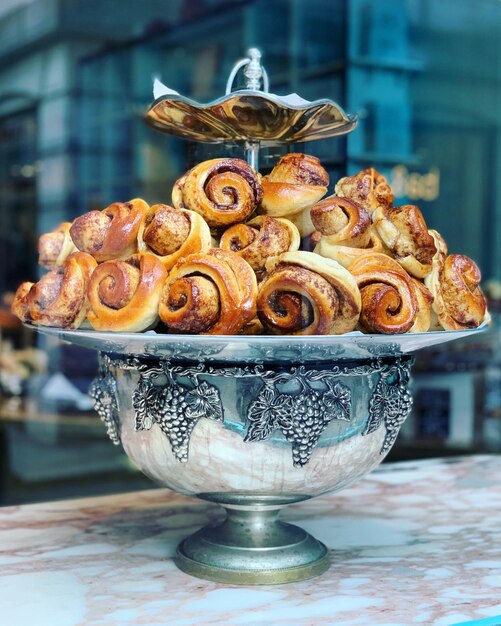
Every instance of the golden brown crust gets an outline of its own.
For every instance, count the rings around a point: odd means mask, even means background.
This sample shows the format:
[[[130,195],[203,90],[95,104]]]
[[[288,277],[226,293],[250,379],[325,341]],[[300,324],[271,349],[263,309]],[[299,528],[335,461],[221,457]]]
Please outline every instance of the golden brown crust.
[[[355,175],[342,178],[338,182],[335,187],[335,195],[350,198],[359,204],[371,214],[377,208],[381,206],[391,206],[394,200],[394,196],[390,186],[385,177],[373,168],[368,168]]]
[[[417,206],[411,205],[405,205],[398,207],[381,207],[375,210],[372,216],[374,225],[379,235],[396,260],[411,274],[418,278],[423,278],[432,271],[432,260],[437,250],[433,237],[429,232],[421,212]]]
[[[220,242],[220,247],[236,253],[249,263],[259,276],[264,271],[266,260],[271,257],[285,252],[298,250],[300,243],[300,236],[296,226],[286,219],[274,218],[267,216],[257,216],[249,222],[232,226],[223,233]]]
[[[180,258],[196,252],[205,252],[212,246],[210,230],[206,222],[198,213],[185,209],[177,209],[165,204],[158,204],[152,206],[145,214],[140,226],[138,234],[138,249],[140,253],[147,252],[154,255],[163,263],[167,270],[171,269]]]
[[[347,198],[331,196],[314,205],[311,210],[311,217],[318,234],[316,238],[318,242],[314,249],[315,253],[338,262],[347,268],[358,258],[372,252],[383,252],[383,244],[373,229],[371,218],[368,212],[355,202]]]
[[[369,241],[372,222],[368,212],[352,200],[332,195],[313,206],[310,213],[315,228],[325,236],[329,236],[331,243],[340,243],[354,247],[366,247]]]
[[[264,213],[273,217],[284,217],[290,220],[297,226],[302,237],[310,235],[314,230],[308,210],[326,194],[329,181],[328,174],[316,157],[297,153],[291,153],[282,157],[275,166],[270,174],[262,178],[263,196],[261,204]]]
[[[63,264],[67,257],[78,250],[71,238],[70,232],[71,222],[63,222],[51,232],[41,235],[38,242],[39,264],[48,269],[58,266]]]
[[[89,253],[99,262],[115,259],[124,259],[137,252],[137,238],[139,227],[145,213],[149,207],[147,203],[140,199],[134,199],[125,203],[116,202],[101,211],[91,211],[75,219],[70,228],[70,234],[75,245],[79,250]]]
[[[221,335],[235,334],[256,316],[257,281],[251,266],[234,252],[214,248],[205,253],[196,253],[181,259],[171,271],[164,287],[159,309],[160,318],[168,328],[176,332]]]
[[[446,330],[461,330],[478,327],[486,318],[487,311],[485,298],[480,288],[481,275],[478,266],[469,258],[463,255],[452,254],[446,257],[441,264],[439,257],[436,261],[436,266],[431,274],[425,281],[434,297],[433,308],[437,316],[440,326]]]
[[[417,314],[413,325],[409,331],[410,333],[421,332],[427,332],[430,328],[432,321],[432,311],[431,306],[434,300],[434,297],[427,287],[418,279],[411,277],[411,280],[415,288],[415,293],[417,300]]]
[[[79,327],[85,319],[88,309],[87,289],[90,278],[97,264],[93,257],[85,253],[77,252],[70,255],[63,264],[50,271],[28,289],[29,283],[23,283],[16,294],[12,310],[21,320],[31,322],[36,325],[74,329]]]
[[[348,245],[334,244],[330,243],[330,237],[321,237],[319,243],[314,247],[314,252],[322,256],[336,261],[349,270],[351,266],[358,258],[364,257],[368,254],[379,253],[383,253],[384,249],[383,245],[378,235],[377,235],[372,228],[369,231],[369,240],[367,245],[363,248],[352,247]]]
[[[167,276],[167,272],[164,266],[154,255],[147,254],[135,255],[126,260],[110,260],[99,265],[95,270],[91,278],[88,290],[90,309],[88,313],[88,319],[95,330],[121,332],[140,332],[152,327],[158,322],[158,308],[163,285]]]
[[[30,293],[31,289],[35,284],[31,282],[25,281],[17,289],[11,305],[11,313],[23,322],[30,322],[31,320],[29,312],[30,298]]]
[[[411,278],[397,262],[383,254],[370,254],[355,261],[350,267],[350,271],[355,278],[360,290],[362,302],[362,311],[360,317],[360,324],[366,332],[389,334],[402,333],[409,331],[414,324],[418,310],[418,302],[415,288]]]
[[[268,272],[260,285],[258,297],[258,316],[265,329],[274,334],[310,335],[315,334],[341,334],[353,330],[359,317],[361,301],[359,291],[353,278],[347,270],[335,262],[309,252],[291,252],[272,259],[267,265]]]
[[[247,162],[240,159],[212,159],[199,164],[190,170],[176,181],[173,191],[172,198],[173,205],[177,208],[186,208],[200,214],[211,228],[220,229],[245,220],[253,213],[261,201],[262,189],[260,182],[260,176]]]

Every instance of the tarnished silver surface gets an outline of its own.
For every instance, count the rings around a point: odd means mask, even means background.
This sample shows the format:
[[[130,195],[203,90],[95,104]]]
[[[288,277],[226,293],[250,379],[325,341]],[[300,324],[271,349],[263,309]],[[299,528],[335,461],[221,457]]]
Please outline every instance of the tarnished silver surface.
[[[345,487],[378,465],[390,448],[411,406],[407,387],[412,358],[408,356],[310,364],[240,365],[175,363],[164,359],[100,354],[100,372],[91,391],[113,442],[119,438],[129,458],[145,473],[163,486],[221,504],[227,509],[227,519],[218,525],[205,527],[179,544],[176,560],[179,567],[190,574],[221,582],[239,584],[273,584],[302,580],[323,573],[330,563],[326,547],[300,528],[281,523],[276,517],[282,506]]]
[[[94,395],[106,408],[118,406],[119,424],[111,433],[113,440],[119,435],[127,453],[140,468],[163,485],[191,495],[237,493],[271,496],[280,494],[310,497],[347,484],[378,463],[391,446],[411,406],[410,396],[407,389],[411,359],[406,357],[327,365],[321,368],[301,365],[269,367],[261,366],[223,367],[210,364],[182,365],[163,360],[101,355],[100,375],[93,385]],[[360,448],[360,463],[336,458],[345,447],[350,456]],[[334,473],[331,468],[334,461],[340,465]],[[116,381],[116,388],[110,385],[110,376]]]

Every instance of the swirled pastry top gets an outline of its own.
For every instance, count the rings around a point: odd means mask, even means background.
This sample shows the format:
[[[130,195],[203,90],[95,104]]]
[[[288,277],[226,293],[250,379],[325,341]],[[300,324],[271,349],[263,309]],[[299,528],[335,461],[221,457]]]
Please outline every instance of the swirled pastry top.
[[[316,229],[323,235],[329,237],[330,243],[344,244],[353,247],[366,247],[369,243],[372,223],[369,213],[360,205],[350,199],[332,195],[323,199],[311,208],[311,218]]]
[[[205,253],[195,253],[181,259],[171,271],[165,284],[159,308],[160,318],[168,328],[183,333],[218,334],[235,334],[256,316],[257,283],[255,274],[250,265],[234,252],[214,248]]]
[[[212,229],[220,229],[245,220],[253,213],[262,200],[262,188],[260,182],[260,176],[245,160],[228,158],[230,159],[214,159],[203,162],[193,168],[176,181],[172,194],[173,205],[177,208],[185,208],[199,213]]]
[[[373,168],[368,168],[352,176],[344,177],[339,180],[335,187],[335,194],[338,196],[346,197],[351,199],[358,203],[370,213],[380,206],[390,206],[394,200],[394,196],[390,186],[385,177]]]
[[[419,278],[426,276],[432,270],[432,260],[436,252],[435,242],[429,232],[422,214],[419,208],[413,205],[405,205],[396,207],[377,207],[372,216],[373,222],[380,237],[399,263],[412,275]]]
[[[407,272],[394,260],[385,254],[369,254],[355,261],[350,267],[350,271],[355,278],[361,293],[362,307],[360,318],[360,324],[365,331],[387,334],[401,333],[409,331],[415,322],[418,311],[418,301],[416,293],[416,288]]]
[[[51,326],[72,329],[78,328],[85,319],[89,307],[87,291],[90,278],[97,264],[93,256],[80,252],[76,252],[68,256],[64,263],[45,274],[37,283],[24,282],[16,292],[12,306],[12,312],[23,321],[28,321],[41,326]]]
[[[436,258],[436,265],[431,273],[425,280],[434,297],[433,308],[438,318],[439,324],[446,330],[459,330],[478,327],[486,318],[487,313],[486,300],[480,288],[481,274],[479,269],[475,262],[465,255],[452,254],[444,258],[442,253],[441,258]]]
[[[90,279],[88,290],[90,309],[88,313],[88,319],[94,329],[99,330],[118,332],[139,332],[147,329],[158,323],[158,310],[162,289],[167,276],[167,272],[163,264],[153,255],[146,253],[133,256],[125,260],[110,260],[99,265],[94,271]]]
[[[348,271],[336,262],[329,259],[323,259],[314,253],[297,251],[284,254],[269,260],[266,267],[268,271],[260,285],[258,297],[258,317],[265,328],[273,334],[294,334],[298,335],[325,334],[341,334],[353,330],[359,317],[361,303],[359,291],[356,282]]]
[[[264,270],[267,259],[285,252],[298,250],[300,243],[300,236],[297,227],[288,220],[280,218],[274,218],[264,215],[260,215],[244,224],[234,225],[224,232],[220,241],[220,248],[230,250],[238,254],[249,263],[256,272],[260,273]]]
[[[70,232],[73,242],[79,250],[89,253],[99,262],[115,259],[124,259],[137,252],[137,238],[139,227],[144,216],[149,207],[147,203],[140,199],[134,199],[126,203],[117,202],[110,205],[102,211],[91,211],[75,219],[70,228]]]

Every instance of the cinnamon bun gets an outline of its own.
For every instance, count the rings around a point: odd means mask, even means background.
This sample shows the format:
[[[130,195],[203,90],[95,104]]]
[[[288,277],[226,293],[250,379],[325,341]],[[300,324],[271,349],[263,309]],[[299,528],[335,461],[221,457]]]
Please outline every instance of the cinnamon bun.
[[[424,278],[432,270],[432,260],[436,252],[435,242],[429,232],[421,212],[417,206],[410,205],[395,207],[380,207],[375,210],[372,216],[374,225],[379,235],[396,260],[412,275],[418,278]]]
[[[298,250],[300,243],[299,231],[295,225],[288,220],[261,215],[244,224],[234,225],[224,232],[220,241],[220,248],[230,250],[236,253],[249,263],[259,277],[264,270],[267,259],[285,252]]]
[[[39,239],[38,245],[39,259],[39,264],[47,269],[51,269],[57,266],[62,265],[68,256],[74,252],[78,251],[72,240],[70,233],[71,222],[62,222],[59,226],[52,231],[44,234]]]
[[[258,316],[265,329],[274,334],[310,335],[315,334],[340,334],[352,331],[358,320],[361,304],[360,295],[356,282],[348,271],[336,262],[329,259],[323,259],[314,253],[297,251],[283,254],[270,260],[267,265],[268,272],[260,285],[258,297]]]
[[[457,254],[448,255],[443,259],[443,249],[440,257],[436,259],[434,268],[430,275],[424,281],[434,296],[433,309],[438,319],[439,325],[446,330],[461,330],[478,327],[487,317],[486,300],[480,287],[481,275],[480,270],[473,260],[466,256]]]
[[[335,187],[335,195],[349,198],[359,204],[371,214],[377,208],[383,206],[391,206],[394,200],[394,196],[390,186],[385,177],[373,168],[367,168],[355,175],[342,178],[338,181]]]
[[[110,260],[99,265],[93,272],[88,289],[90,308],[88,315],[88,319],[93,328],[100,331],[127,332],[140,332],[153,327],[158,321],[158,308],[163,285],[167,276],[167,271],[164,266],[155,256],[146,253],[139,255],[135,255],[125,260]]]
[[[177,208],[185,208],[199,213],[211,228],[217,231],[236,223],[244,221],[253,213],[262,200],[262,188],[260,182],[260,176],[245,160],[228,158],[229,159],[214,159],[206,161],[197,165],[176,181],[172,195],[173,205]]]
[[[357,260],[351,265],[350,270],[358,285],[361,294],[362,308],[360,316],[360,325],[365,332],[391,334],[408,332],[414,325],[418,311],[418,300],[412,279],[396,261],[383,254],[371,254]]]
[[[26,282],[21,285],[15,295],[12,307],[12,312],[25,322],[31,322],[36,325],[72,329],[79,328],[85,320],[89,306],[87,291],[91,276],[97,265],[95,258],[85,253],[77,252],[70,255],[61,266],[57,266],[46,274],[35,284]]]
[[[280,217],[289,219],[298,227],[301,237],[305,237],[309,235],[315,230],[309,214],[309,209],[325,195],[329,182],[329,176],[316,157],[299,153],[289,153],[281,158],[270,173],[262,178],[263,196],[261,205],[264,213],[272,217]]]
[[[347,268],[358,258],[367,254],[383,252],[383,244],[373,229],[371,218],[368,212],[357,203],[347,198],[331,196],[317,203],[311,210],[311,219],[318,232],[318,241],[313,251],[321,256],[335,260]]]
[[[140,226],[138,234],[138,249],[140,253],[147,252],[156,256],[163,263],[167,270],[171,269],[179,259],[186,255],[209,250],[212,244],[210,230],[206,222],[198,213],[185,209],[177,209],[164,204],[158,204],[151,207],[145,214]]]
[[[142,219],[149,207],[147,203],[140,199],[134,199],[125,203],[117,202],[110,205],[102,211],[91,211],[75,219],[70,228],[71,238],[78,249],[91,254],[98,263],[114,259],[124,259],[137,252],[137,236]]]
[[[181,259],[171,271],[164,287],[159,309],[160,318],[167,327],[175,332],[190,333],[231,335],[237,333],[256,316],[257,281],[254,272],[248,263],[235,253],[217,248],[213,248],[206,253],[196,253]]]

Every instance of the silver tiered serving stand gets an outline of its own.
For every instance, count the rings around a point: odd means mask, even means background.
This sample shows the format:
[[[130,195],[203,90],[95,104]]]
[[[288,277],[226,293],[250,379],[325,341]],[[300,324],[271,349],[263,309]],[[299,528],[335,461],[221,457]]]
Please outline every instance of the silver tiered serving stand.
[[[100,371],[90,390],[112,442],[122,445],[129,458],[151,479],[173,490],[219,504],[227,510],[222,523],[209,525],[184,539],[178,547],[176,561],[179,568],[192,575],[224,583],[241,584],[276,584],[303,580],[323,573],[330,566],[327,547],[302,529],[278,520],[281,507],[346,487],[377,466],[391,448],[411,406],[409,383],[413,351],[467,336],[479,331],[429,332],[391,336],[354,333],[338,336],[197,336],[148,333],[134,334],[38,328],[42,332],[100,352]],[[292,102],[270,94],[258,51],[254,49],[233,69],[225,96],[204,106],[174,93],[157,98],[145,117],[156,129],[199,141],[243,142],[249,162],[257,167],[259,146],[279,142],[298,142],[348,133],[357,122],[332,101]],[[242,67],[248,88],[231,92],[233,78]]]

